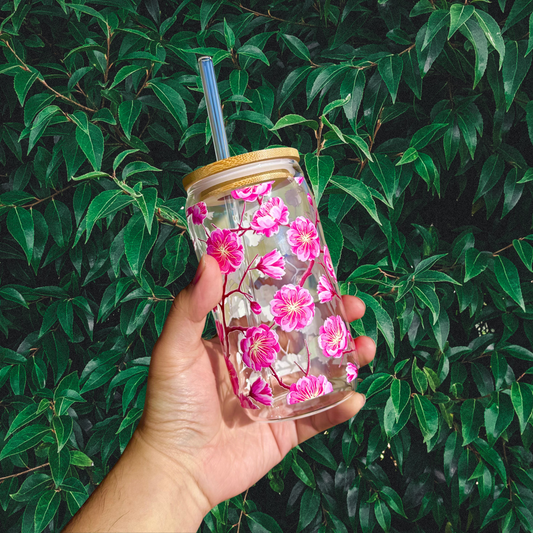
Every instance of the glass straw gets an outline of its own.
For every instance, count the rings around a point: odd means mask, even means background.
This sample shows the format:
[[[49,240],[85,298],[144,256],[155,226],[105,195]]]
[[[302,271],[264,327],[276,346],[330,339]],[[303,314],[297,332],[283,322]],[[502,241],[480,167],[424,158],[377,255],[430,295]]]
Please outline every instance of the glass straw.
[[[208,56],[203,56],[198,59],[198,63],[204,92],[215,152],[216,159],[221,160],[229,157],[229,147],[225,129],[221,103],[216,80],[212,58]]]

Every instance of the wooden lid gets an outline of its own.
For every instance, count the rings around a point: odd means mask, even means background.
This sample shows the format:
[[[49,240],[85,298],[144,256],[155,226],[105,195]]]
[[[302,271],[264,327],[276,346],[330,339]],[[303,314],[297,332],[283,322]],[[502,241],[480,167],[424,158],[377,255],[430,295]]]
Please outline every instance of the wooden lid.
[[[214,174],[228,170],[251,163],[281,158],[293,159],[297,161],[301,160],[297,149],[284,147],[282,148],[274,148],[257,151],[241,154],[224,159],[199,168],[190,173],[183,178],[183,185],[186,191],[195,183]]]

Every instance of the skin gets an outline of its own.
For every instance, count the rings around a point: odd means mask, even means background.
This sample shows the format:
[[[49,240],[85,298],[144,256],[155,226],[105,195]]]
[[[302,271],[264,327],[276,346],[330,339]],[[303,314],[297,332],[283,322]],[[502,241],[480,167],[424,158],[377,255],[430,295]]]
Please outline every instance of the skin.
[[[149,372],[145,408],[139,424],[121,458],[65,528],[63,533],[78,532],[124,531],[133,532],[166,531],[193,532],[198,529],[204,516],[217,504],[241,493],[260,479],[296,445],[354,416],[364,406],[365,396],[357,393],[341,404],[322,413],[298,420],[273,423],[255,422],[248,418],[233,393],[218,340],[202,341],[201,336],[206,316],[220,300],[222,293],[222,278],[216,260],[209,256],[203,256],[194,281],[175,298],[161,334],[154,347]],[[375,346],[369,337],[360,337],[355,340],[361,365],[366,365],[375,357]],[[364,315],[365,304],[354,296],[344,296],[343,301],[348,321],[359,319]]]

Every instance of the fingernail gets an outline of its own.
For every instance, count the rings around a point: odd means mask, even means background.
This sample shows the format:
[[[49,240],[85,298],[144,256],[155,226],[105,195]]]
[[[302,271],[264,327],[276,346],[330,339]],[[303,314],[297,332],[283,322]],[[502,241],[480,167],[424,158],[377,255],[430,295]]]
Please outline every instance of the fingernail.
[[[205,256],[202,256],[202,257],[199,264],[194,278],[192,282],[193,286],[197,284],[202,274],[205,269],[206,264],[205,260]]]

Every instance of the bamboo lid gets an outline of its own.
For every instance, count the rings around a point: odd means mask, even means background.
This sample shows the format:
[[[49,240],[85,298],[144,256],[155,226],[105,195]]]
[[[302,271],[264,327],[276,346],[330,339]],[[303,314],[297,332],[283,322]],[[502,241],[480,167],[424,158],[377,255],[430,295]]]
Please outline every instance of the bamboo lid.
[[[224,159],[199,168],[190,173],[183,178],[183,185],[186,191],[195,183],[214,174],[228,170],[251,163],[281,158],[292,159],[297,161],[301,160],[297,149],[285,147],[283,148],[274,148],[262,150],[241,154]]]

